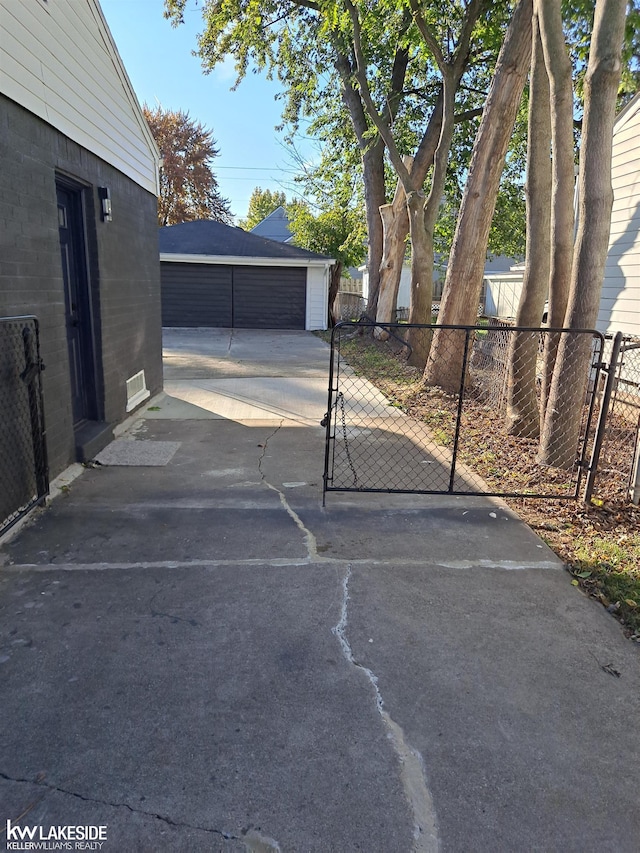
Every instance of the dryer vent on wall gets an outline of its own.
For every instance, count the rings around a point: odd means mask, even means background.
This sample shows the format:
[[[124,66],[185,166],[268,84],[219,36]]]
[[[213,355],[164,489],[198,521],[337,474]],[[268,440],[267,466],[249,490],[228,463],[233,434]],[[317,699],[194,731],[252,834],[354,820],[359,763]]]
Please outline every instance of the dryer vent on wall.
[[[139,404],[150,396],[150,391],[147,389],[144,370],[142,370],[126,380],[127,394],[127,402],[126,411],[129,412],[136,408]]]

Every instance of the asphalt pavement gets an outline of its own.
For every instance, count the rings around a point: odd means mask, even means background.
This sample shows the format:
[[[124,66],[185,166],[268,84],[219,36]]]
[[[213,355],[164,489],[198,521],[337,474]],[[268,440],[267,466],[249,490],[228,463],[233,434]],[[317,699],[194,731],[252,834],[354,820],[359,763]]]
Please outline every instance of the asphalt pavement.
[[[519,851],[640,851],[640,653],[605,610],[576,589],[556,556],[502,503],[488,498],[332,493],[322,502],[328,346],[310,333],[213,330],[165,330],[165,392],[138,411],[96,467],[86,469],[26,525],[0,545],[0,831],[9,850],[19,828],[105,827],[99,847],[63,836],[64,849],[100,849],[108,853],[242,851],[297,853]]]

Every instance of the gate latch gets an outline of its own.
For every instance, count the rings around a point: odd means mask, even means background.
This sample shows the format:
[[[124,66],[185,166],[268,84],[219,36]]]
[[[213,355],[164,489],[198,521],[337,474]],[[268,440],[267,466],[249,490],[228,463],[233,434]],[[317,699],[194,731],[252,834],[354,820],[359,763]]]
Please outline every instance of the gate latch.
[[[26,385],[30,385],[37,374],[45,370],[45,366],[41,358],[38,361],[27,364],[20,377]]]

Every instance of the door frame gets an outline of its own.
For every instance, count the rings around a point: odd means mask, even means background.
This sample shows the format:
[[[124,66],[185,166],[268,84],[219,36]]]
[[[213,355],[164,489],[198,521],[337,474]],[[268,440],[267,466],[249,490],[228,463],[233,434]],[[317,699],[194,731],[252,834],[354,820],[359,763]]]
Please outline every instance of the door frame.
[[[74,430],[79,430],[86,422],[102,420],[102,393],[100,350],[98,345],[100,328],[98,301],[95,287],[97,276],[90,263],[91,254],[96,257],[95,222],[91,203],[93,188],[69,176],[56,172],[55,180],[56,198],[59,190],[70,196],[70,212],[73,220],[68,226],[74,237],[74,258],[77,269],[77,285],[81,289],[82,307],[80,342],[80,357],[82,361],[79,372],[82,382],[82,399],[83,417],[79,420],[72,414]],[[68,308],[66,287],[63,283],[65,305],[64,309],[66,338],[69,342],[67,323]],[[69,363],[69,377],[71,382],[72,365]]]

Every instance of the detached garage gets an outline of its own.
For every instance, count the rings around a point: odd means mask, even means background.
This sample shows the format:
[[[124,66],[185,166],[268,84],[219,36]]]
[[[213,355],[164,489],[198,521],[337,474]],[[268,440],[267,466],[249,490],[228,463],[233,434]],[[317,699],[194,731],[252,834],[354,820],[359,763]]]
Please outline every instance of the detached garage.
[[[297,247],[263,238],[234,227],[207,220],[202,220],[160,228],[160,250],[162,295],[162,324],[166,327],[204,327],[261,328],[307,330],[327,328],[328,272],[334,260]]]

